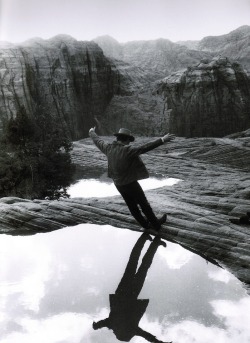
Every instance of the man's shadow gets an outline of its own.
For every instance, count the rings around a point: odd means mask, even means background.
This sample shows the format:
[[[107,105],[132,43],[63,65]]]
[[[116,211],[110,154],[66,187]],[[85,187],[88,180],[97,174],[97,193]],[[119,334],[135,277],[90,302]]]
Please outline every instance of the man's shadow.
[[[143,233],[139,238],[132,250],[130,257],[123,276],[114,294],[109,294],[110,306],[110,313],[108,318],[93,323],[93,329],[96,330],[105,327],[112,329],[118,340],[128,342],[135,336],[141,336],[150,342],[163,343],[165,342],[159,340],[152,334],[140,328],[139,323],[149,303],[149,299],[137,299],[142,288],[148,271],[152,263],[155,254],[159,246],[162,245],[166,248],[166,243],[162,241],[159,237],[155,237],[153,241],[151,237],[147,234]],[[137,268],[139,259],[146,240],[150,240],[152,241],[142,260],[141,264],[137,270]]]

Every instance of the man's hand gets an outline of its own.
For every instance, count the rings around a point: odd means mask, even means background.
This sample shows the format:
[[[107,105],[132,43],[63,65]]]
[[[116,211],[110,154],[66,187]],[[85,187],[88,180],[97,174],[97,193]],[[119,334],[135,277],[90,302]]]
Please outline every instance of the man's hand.
[[[165,144],[165,142],[169,142],[175,139],[175,135],[171,134],[167,134],[162,137],[162,140]]]
[[[95,131],[96,127],[92,127],[94,128],[90,128],[89,133],[94,132],[95,134]]]

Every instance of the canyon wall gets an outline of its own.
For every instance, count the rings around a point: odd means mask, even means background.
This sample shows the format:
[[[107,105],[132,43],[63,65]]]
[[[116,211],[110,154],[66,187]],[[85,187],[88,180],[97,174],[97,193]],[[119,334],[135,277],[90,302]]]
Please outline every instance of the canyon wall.
[[[126,94],[120,94],[113,97],[100,121],[104,134],[109,134],[123,126],[128,127],[137,134],[152,135],[160,135],[170,131],[178,135],[190,137],[199,136],[215,136],[220,137],[238,131],[248,129],[250,125],[249,94],[249,73],[250,69],[249,50],[250,26],[243,26],[225,35],[214,37],[206,37],[200,41],[174,43],[166,39],[160,39],[149,41],[139,41],[120,43],[111,37],[107,36],[98,37],[94,40],[103,50],[105,55],[111,58],[123,75],[125,80],[127,76],[133,79],[130,83],[130,91]],[[123,63],[123,70],[119,69]]]
[[[120,43],[108,36],[98,38],[91,42],[83,42],[66,35],[60,35],[48,40],[35,38],[20,45],[0,44],[0,135],[7,120],[14,116],[23,105],[29,116],[52,115],[58,120],[58,124],[65,128],[72,140],[77,140],[88,136],[88,131],[91,126],[97,126],[101,134],[111,134],[121,127],[127,127],[137,135],[158,136],[170,131],[178,135],[190,137],[199,136],[221,136],[246,129],[250,126],[249,119],[249,70],[246,69],[248,58],[250,27],[246,26],[226,35],[217,37],[206,37],[190,49],[186,46],[172,42],[166,39]],[[222,57],[217,57],[220,51]],[[243,61],[244,65],[237,63]]]
[[[64,126],[73,140],[87,136],[89,127],[95,124],[95,116],[101,115],[115,93],[119,91],[119,74],[113,64],[104,56],[103,52],[95,42],[82,42],[65,35],[60,35],[48,40],[33,39],[20,45],[1,45],[0,50],[0,128],[2,128],[8,119],[15,116],[20,107],[24,106],[29,116],[33,116],[47,113],[57,118],[59,124]]]

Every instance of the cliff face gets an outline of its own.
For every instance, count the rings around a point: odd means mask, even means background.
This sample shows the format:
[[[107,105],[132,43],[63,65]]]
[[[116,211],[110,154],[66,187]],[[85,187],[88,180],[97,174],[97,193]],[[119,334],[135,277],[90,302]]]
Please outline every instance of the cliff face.
[[[250,124],[250,86],[249,79],[241,66],[236,63],[230,63],[227,58],[218,57],[211,60],[204,60],[195,67],[189,68],[183,72],[175,73],[161,81],[157,88],[156,93],[162,96],[165,100],[165,116],[169,118],[169,130],[179,136],[192,137],[206,137],[210,136],[221,137],[228,134],[249,128]]]
[[[113,64],[104,56],[102,51],[95,42],[80,42],[68,36],[60,35],[48,40],[34,39],[18,46],[2,45],[0,49],[0,126],[3,126],[5,121],[16,114],[22,104],[30,116],[42,113],[49,113],[56,117],[69,132],[72,139],[86,137],[89,127],[94,124],[94,117],[102,114],[112,97],[119,89],[119,74]]]

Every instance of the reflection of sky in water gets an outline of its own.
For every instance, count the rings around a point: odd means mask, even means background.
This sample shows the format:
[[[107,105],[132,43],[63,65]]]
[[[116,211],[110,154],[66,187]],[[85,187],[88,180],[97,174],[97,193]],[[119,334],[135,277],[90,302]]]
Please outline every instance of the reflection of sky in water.
[[[116,188],[113,183],[107,183],[106,179],[102,182],[95,179],[83,179],[74,184],[68,188],[68,194],[72,197],[82,197],[86,198],[93,197],[104,197],[117,195],[119,194]],[[181,180],[173,178],[161,179],[153,178],[149,178],[144,180],[139,181],[144,190],[148,190],[158,188],[165,186],[172,186]]]
[[[117,229],[107,226],[99,226],[85,224],[48,233],[24,237],[1,235],[0,246],[1,263],[0,276],[1,299],[0,304],[0,343],[108,343],[118,342],[112,331],[104,328],[97,331],[92,330],[92,322],[107,317],[109,313],[109,294],[115,291],[127,265],[131,251],[140,236],[137,232]],[[163,341],[172,341],[178,343],[250,343],[250,299],[237,280],[227,272],[174,244],[168,243],[166,248],[159,246],[139,297],[140,299],[149,299],[149,305],[139,325]],[[146,342],[143,338],[135,337],[129,342],[135,343]],[[151,242],[147,242],[141,254],[144,254]]]

